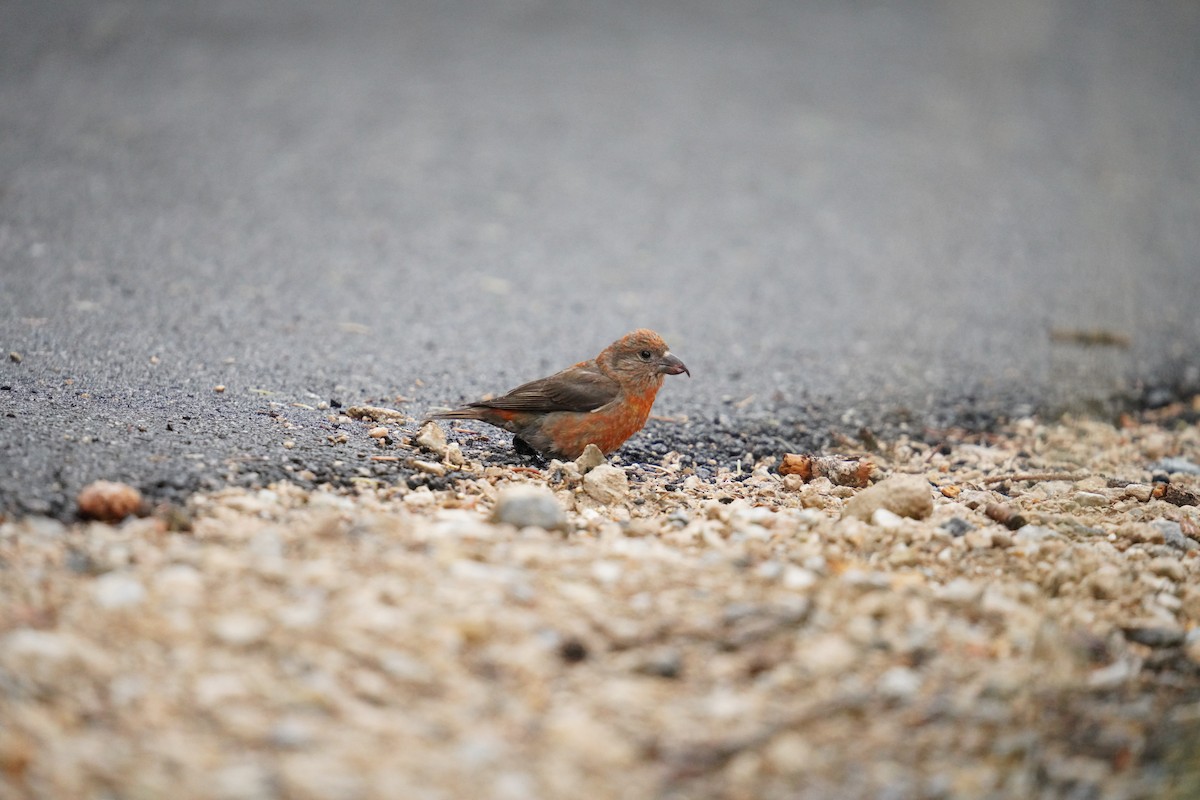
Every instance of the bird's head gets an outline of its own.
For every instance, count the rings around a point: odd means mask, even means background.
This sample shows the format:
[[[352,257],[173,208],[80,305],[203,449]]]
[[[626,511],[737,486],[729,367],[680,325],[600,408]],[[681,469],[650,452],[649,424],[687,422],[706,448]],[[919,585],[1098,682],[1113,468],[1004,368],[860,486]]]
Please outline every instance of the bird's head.
[[[638,329],[624,336],[612,344],[602,355],[614,371],[631,379],[642,381],[651,380],[660,382],[663,375],[672,375],[686,373],[690,376],[690,372],[684,363],[670,352],[664,340],[656,333],[648,329]]]

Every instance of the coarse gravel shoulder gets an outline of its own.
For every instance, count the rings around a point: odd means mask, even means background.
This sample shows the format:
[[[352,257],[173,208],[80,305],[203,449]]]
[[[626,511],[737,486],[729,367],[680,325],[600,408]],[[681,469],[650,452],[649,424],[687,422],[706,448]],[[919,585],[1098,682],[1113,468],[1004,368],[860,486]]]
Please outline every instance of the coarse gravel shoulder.
[[[984,434],[956,430],[839,441],[812,452],[754,450],[752,462],[712,465],[655,444],[608,461],[590,452],[576,462],[530,463],[487,451],[474,427],[416,427],[381,408],[349,409],[331,434],[372,441],[374,465],[405,464],[419,480],[391,480],[366,470],[352,486],[321,485],[315,474],[258,488],[228,488],[141,510],[114,524],[17,515],[0,522],[0,797],[493,798],[1191,798],[1200,794],[1200,398],[1116,421],[1023,418]],[[82,510],[104,518],[138,507],[132,488],[106,484],[80,500]]]

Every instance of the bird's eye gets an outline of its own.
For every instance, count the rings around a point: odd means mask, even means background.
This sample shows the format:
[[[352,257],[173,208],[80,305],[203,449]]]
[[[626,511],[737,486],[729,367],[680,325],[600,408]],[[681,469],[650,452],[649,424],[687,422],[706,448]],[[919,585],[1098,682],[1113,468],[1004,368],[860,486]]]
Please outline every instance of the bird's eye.
[[[640,351],[639,356],[643,361],[649,361],[652,356],[652,352],[648,349]]]

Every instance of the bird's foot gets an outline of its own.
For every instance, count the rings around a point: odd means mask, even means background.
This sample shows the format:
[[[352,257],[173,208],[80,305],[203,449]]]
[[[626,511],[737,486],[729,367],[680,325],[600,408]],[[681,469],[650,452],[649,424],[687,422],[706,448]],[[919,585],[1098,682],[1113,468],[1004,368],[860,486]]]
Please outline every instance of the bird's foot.
[[[518,455],[532,459],[538,464],[544,466],[547,462],[543,456],[520,437],[514,435],[513,442],[514,450]]]

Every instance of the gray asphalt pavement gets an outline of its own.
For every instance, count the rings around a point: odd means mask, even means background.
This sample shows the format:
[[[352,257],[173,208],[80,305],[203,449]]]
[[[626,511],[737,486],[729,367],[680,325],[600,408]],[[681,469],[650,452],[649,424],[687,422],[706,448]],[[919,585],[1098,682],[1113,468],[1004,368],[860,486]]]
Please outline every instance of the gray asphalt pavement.
[[[688,422],[655,424],[626,448],[627,460],[681,448],[700,464],[819,443],[834,428],[958,422],[1128,397],[1154,400],[1199,384],[1200,320],[1200,6],[1193,2],[1106,3],[1030,0],[880,4],[861,2],[336,2],[332,0],[222,0],[207,3],[8,0],[0,4],[0,347],[16,355],[0,364],[0,511],[71,514],[73,492],[92,478],[127,479],[157,499],[178,500],[192,490],[312,471],[318,480],[407,479],[404,467],[372,463],[365,433],[334,447],[321,402],[396,404],[412,414],[500,390],[587,357],[634,326],[657,328],[695,377],[669,380],[656,411]],[[501,433],[470,446],[502,448]]]

